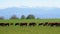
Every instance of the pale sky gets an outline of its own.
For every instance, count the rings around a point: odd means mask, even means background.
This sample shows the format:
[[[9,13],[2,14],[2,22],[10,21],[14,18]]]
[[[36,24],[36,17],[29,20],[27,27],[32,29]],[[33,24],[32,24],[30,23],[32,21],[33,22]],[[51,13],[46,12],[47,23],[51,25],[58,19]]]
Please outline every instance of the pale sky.
[[[4,8],[13,7],[59,7],[60,9],[60,0],[0,0],[0,9]]]

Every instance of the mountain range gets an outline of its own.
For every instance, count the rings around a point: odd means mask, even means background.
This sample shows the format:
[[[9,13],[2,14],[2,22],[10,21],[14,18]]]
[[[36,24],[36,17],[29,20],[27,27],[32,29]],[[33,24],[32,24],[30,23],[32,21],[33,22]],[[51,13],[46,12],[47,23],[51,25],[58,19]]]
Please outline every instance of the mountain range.
[[[13,15],[15,15],[20,18],[22,16],[20,15],[25,15],[26,17],[30,14],[32,14],[37,18],[60,18],[60,8],[53,8],[55,7],[51,8],[48,8],[44,7],[46,8],[41,7],[31,8],[25,7],[27,8],[22,8],[14,7],[10,7],[12,8],[0,9],[0,16],[3,16],[7,19],[11,17]]]

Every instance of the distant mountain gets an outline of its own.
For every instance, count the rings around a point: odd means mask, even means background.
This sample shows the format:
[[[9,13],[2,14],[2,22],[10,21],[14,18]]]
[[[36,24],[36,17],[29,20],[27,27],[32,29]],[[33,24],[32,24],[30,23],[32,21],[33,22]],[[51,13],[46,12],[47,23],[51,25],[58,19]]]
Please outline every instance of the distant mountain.
[[[60,8],[41,8],[43,7],[39,8],[35,7],[37,8],[22,8],[12,7],[12,8],[0,9],[0,16],[4,16],[5,18],[9,18],[13,15],[18,15],[16,16],[20,18],[22,16],[20,15],[25,15],[26,16],[30,14],[32,14],[37,18],[60,18]]]

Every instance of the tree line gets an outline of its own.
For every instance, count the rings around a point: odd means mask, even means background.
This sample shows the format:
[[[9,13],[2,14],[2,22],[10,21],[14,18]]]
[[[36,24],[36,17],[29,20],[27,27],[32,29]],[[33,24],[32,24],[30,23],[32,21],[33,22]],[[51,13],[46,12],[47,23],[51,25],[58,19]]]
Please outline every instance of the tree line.
[[[26,18],[25,15],[22,15],[21,18],[19,18],[15,15],[13,15],[8,19],[35,19],[35,16],[31,14],[30,15],[29,14]],[[5,17],[0,17],[0,20],[3,20],[4,18]]]

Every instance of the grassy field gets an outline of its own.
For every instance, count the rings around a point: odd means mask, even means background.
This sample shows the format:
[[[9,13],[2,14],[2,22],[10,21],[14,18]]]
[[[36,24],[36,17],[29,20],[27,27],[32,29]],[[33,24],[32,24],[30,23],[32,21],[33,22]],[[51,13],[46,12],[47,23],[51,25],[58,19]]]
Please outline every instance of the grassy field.
[[[12,25],[11,26],[7,26],[3,27],[0,26],[0,34],[60,34],[60,27],[55,27],[43,26],[39,26],[37,25],[33,27],[34,26],[29,27],[31,26],[22,26],[24,27],[20,26],[16,26]],[[29,22],[34,22],[38,23],[43,22],[60,22],[60,19],[35,19],[37,20],[33,19],[27,19],[29,20],[24,19],[22,20],[0,20],[0,24],[2,22],[8,23],[6,22],[11,23],[24,22],[31,23]]]
[[[11,22],[14,23],[20,22],[18,23],[23,22],[28,22],[26,23],[33,22],[39,23],[42,22],[60,22],[60,19],[21,19],[17,20],[18,19],[14,20],[0,20],[0,22],[3,22],[8,23],[6,22],[11,23]]]

